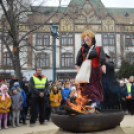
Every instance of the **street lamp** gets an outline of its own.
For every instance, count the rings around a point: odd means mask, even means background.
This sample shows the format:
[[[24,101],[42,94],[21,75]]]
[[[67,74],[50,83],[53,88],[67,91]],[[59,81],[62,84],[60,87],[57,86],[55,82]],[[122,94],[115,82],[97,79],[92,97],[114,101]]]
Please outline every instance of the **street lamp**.
[[[56,78],[56,39],[58,36],[58,27],[55,23],[54,25],[50,26],[50,30],[51,34],[52,35],[54,40],[53,49],[53,82],[55,82]]]

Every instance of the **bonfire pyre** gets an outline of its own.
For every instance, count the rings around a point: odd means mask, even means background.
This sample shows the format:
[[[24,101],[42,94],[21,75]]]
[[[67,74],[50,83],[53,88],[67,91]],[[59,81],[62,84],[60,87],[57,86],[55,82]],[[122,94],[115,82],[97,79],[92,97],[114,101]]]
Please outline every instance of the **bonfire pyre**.
[[[81,114],[99,114],[99,111],[95,109],[95,108],[88,104],[91,104],[89,102],[92,100],[88,99],[88,96],[82,96],[81,93],[78,93],[78,96],[76,98],[75,103],[71,103],[70,99],[68,99],[68,103],[66,103],[64,109],[68,112],[70,112],[68,113],[72,115]]]

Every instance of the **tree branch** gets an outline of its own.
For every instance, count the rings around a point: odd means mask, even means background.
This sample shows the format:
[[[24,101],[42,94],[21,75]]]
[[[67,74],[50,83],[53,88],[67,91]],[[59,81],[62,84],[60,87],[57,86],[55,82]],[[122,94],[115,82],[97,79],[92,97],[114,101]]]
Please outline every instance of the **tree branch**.
[[[40,25],[33,29],[29,31],[20,39],[18,43],[20,43],[26,36],[32,32],[36,31],[37,29],[41,27],[46,23],[54,16],[55,16],[55,15],[57,12],[59,8],[59,7],[58,5],[57,11],[47,20],[41,25]]]
[[[13,62],[13,56],[12,51],[11,51],[9,46],[6,41],[5,41],[3,36],[1,34],[0,37],[7,49],[9,53],[12,60]]]

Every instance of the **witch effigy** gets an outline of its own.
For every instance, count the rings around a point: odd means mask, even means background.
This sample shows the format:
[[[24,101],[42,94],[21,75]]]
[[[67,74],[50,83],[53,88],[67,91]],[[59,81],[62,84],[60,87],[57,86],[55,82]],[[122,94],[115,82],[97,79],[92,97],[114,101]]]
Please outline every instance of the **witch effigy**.
[[[106,73],[106,68],[105,64],[106,60],[104,50],[103,52],[103,47],[99,46],[96,46],[96,42],[95,35],[92,31],[88,30],[87,30],[81,34],[81,38],[83,39],[83,44],[79,51],[78,50],[77,57],[76,61],[77,69],[78,74],[84,61],[87,59],[91,60],[91,73],[87,75],[90,75],[89,80],[91,82],[87,83],[81,83],[81,85],[83,89],[83,95],[87,95],[93,102],[102,102],[103,100],[103,90],[101,78],[101,68],[103,72]]]

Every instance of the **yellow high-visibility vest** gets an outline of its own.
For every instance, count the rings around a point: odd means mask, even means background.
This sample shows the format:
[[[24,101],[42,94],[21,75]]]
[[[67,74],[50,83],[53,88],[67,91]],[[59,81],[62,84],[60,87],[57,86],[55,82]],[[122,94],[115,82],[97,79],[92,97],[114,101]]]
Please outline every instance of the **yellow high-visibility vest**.
[[[131,88],[132,84],[131,83],[127,83],[127,93],[130,94],[131,94]]]
[[[41,81],[38,77],[33,76],[34,86],[34,88],[39,89],[44,89],[45,87],[46,81],[47,81],[46,77],[42,77]]]

